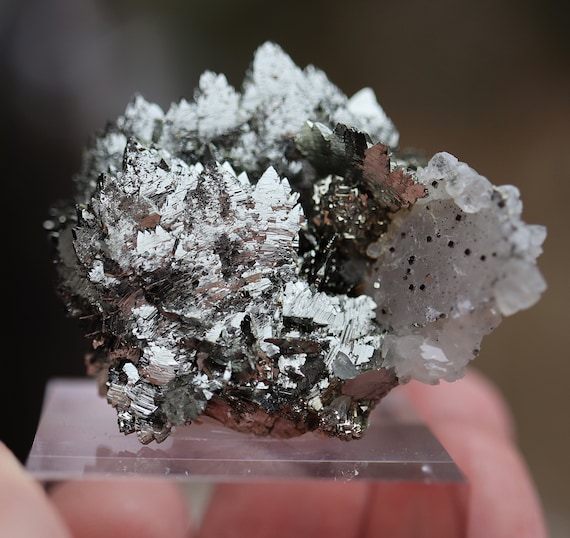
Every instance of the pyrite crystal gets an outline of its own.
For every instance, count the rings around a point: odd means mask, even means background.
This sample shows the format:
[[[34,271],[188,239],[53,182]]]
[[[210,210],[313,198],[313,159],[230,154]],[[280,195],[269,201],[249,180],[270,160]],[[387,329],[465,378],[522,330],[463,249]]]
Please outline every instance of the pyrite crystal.
[[[511,186],[497,187],[448,153],[438,153],[427,162],[398,151],[398,133],[368,88],[349,99],[316,68],[299,69],[276,44],[266,43],[258,49],[240,93],[227,83],[225,76],[204,72],[192,102],[182,100],[165,111],[137,95],[119,119],[93,138],[76,179],[75,199],[57,208],[46,225],[55,241],[59,291],[70,314],[82,320],[93,349],[86,359],[89,374],[99,377],[101,391],[117,412],[120,431],[135,432],[142,443],[165,440],[173,426],[190,423],[204,414],[233,429],[284,438],[311,431],[348,440],[363,436],[370,411],[394,387],[413,378],[428,383],[458,380],[479,348],[482,337],[498,325],[502,317],[533,305],[546,287],[536,264],[546,229],[522,222],[518,189]]]

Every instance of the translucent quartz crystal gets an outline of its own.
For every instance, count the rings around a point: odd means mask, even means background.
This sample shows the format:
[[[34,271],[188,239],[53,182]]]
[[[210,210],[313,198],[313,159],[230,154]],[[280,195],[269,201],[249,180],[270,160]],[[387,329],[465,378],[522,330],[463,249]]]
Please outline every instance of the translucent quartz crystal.
[[[257,51],[240,93],[230,86],[223,75],[204,73],[192,101],[173,103],[168,112],[136,95],[122,116],[95,137],[85,153],[74,200],[61,204],[46,225],[55,241],[60,293],[70,314],[81,319],[94,348],[87,358],[88,372],[99,378],[101,391],[117,412],[120,431],[136,434],[142,443],[165,440],[173,426],[207,415],[232,428],[262,435],[293,437],[308,431],[349,440],[363,436],[370,411],[392,388],[413,378],[429,383],[459,379],[478,350],[482,337],[498,325],[500,318],[536,303],[546,286],[535,263],[546,235],[543,227],[524,224],[516,188],[497,187],[449,154],[437,154],[424,166],[398,152],[398,133],[368,88],[349,99],[312,65],[302,70],[274,43],[265,43]]]
[[[377,243],[376,258],[367,282],[367,291],[381,307],[378,311],[378,322],[390,328],[390,334],[385,337],[382,348],[387,363],[394,367],[400,381],[414,378],[430,384],[442,379],[453,381],[462,376],[467,362],[477,354],[482,337],[498,326],[502,315],[510,315],[535,303],[545,288],[545,283],[535,263],[546,234],[545,227],[526,224],[520,220],[522,208],[518,190],[512,186],[495,187],[486,179],[448,153],[438,153],[430,160],[427,167],[417,170],[417,181],[425,185],[429,194],[408,210],[400,210],[391,222],[387,232]]]

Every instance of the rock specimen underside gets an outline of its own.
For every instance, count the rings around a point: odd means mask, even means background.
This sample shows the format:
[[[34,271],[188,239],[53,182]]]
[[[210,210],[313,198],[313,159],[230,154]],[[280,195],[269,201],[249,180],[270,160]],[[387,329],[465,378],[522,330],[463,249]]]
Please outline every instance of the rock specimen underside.
[[[394,387],[413,378],[429,384],[461,378],[469,361],[477,355],[483,336],[498,326],[502,317],[535,304],[546,286],[536,264],[546,232],[543,227],[523,223],[518,190],[512,186],[496,186],[448,153],[438,153],[428,161],[398,150],[398,132],[367,87],[349,99],[316,68],[299,69],[278,46],[268,41],[257,50],[240,92],[231,87],[224,76],[204,72],[192,101],[180,100],[166,111],[136,95],[120,118],[95,136],[85,152],[73,200],[59,205],[46,225],[55,242],[59,292],[70,314],[81,319],[93,347],[87,358],[88,373],[99,378],[101,391],[117,412],[120,431],[135,433],[142,443],[165,440],[175,425],[188,424],[205,414],[236,430],[286,438],[310,431],[347,440],[363,436],[371,410]]]

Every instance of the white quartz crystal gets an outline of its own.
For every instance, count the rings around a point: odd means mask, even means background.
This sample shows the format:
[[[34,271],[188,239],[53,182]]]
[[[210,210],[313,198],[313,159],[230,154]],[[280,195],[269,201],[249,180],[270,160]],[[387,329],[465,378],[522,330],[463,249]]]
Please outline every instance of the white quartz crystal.
[[[496,188],[486,179],[448,153],[438,153],[430,160],[427,166],[417,171],[417,179],[428,188],[428,195],[418,200],[410,210],[400,210],[377,245],[379,250],[366,290],[379,306],[379,322],[388,328],[390,333],[383,346],[387,362],[394,366],[400,380],[415,378],[430,384],[442,379],[452,381],[464,375],[465,364],[478,353],[482,337],[498,325],[501,315],[510,315],[535,303],[547,286],[535,263],[546,234],[545,227],[525,224],[521,219],[522,206],[517,189],[509,186]]]

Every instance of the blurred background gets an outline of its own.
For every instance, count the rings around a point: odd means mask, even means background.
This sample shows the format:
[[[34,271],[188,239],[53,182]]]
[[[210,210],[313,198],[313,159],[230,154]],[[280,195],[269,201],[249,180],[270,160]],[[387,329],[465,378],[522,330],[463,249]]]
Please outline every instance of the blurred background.
[[[0,437],[24,461],[33,439],[46,381],[51,377],[84,376],[83,358],[87,346],[75,322],[67,318],[55,291],[51,252],[42,224],[53,201],[71,195],[73,178],[89,135],[120,115],[135,91],[166,108],[181,97],[191,98],[200,74],[206,69],[225,73],[232,84],[239,87],[256,48],[267,39],[279,43],[300,67],[313,63],[348,95],[370,85],[401,133],[401,146],[422,149],[431,154],[446,149],[497,184],[514,183],[521,191],[526,222],[547,225],[549,235],[539,264],[550,287],[539,304],[504,321],[497,331],[485,339],[473,367],[485,372],[502,391],[517,421],[519,442],[544,504],[552,536],[570,536],[570,412],[568,384],[570,380],[570,271],[570,27],[570,3],[553,0],[493,0],[323,1],[210,0],[205,2],[174,0],[0,0],[0,166],[1,182],[4,309]]]

